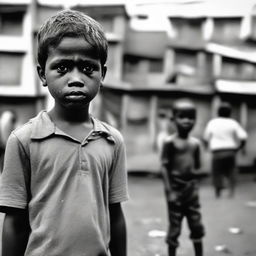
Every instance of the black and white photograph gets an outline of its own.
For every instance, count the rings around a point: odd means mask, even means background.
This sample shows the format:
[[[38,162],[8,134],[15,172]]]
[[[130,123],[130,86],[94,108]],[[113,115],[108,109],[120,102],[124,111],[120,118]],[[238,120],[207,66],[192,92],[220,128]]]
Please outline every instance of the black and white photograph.
[[[256,256],[256,4],[256,0],[0,0],[0,256]]]

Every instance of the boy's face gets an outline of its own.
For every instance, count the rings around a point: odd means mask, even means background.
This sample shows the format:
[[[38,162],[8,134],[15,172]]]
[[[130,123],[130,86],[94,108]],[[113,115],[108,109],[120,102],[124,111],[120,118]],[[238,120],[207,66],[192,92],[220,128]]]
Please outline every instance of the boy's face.
[[[195,112],[193,109],[186,109],[188,110],[182,109],[184,110],[179,110],[175,113],[174,120],[174,121],[176,125],[178,130],[183,132],[187,132],[187,133],[191,131],[195,123],[195,117],[196,119]]]
[[[64,37],[61,41],[58,46],[50,48],[44,71],[41,67],[38,67],[38,72],[44,86],[48,86],[49,91],[55,100],[55,104],[61,105],[62,107],[69,108],[85,108],[96,95],[100,87],[106,72],[106,67],[102,68],[99,57],[93,47],[81,37],[76,38],[68,37]]]

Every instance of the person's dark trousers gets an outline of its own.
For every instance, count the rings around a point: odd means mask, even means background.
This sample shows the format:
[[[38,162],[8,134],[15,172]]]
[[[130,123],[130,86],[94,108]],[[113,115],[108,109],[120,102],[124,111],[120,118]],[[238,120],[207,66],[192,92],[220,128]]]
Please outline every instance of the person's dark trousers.
[[[203,245],[201,241],[196,241],[198,242],[193,242],[195,256],[203,256]],[[170,245],[168,247],[168,256],[176,256],[176,249],[177,247]]]
[[[213,182],[215,193],[216,198],[218,198],[221,196],[221,192],[224,187],[224,181],[225,177],[227,179],[229,184],[230,196],[234,195],[236,180],[237,171],[236,168],[236,151],[234,150],[219,150],[213,152],[212,163],[212,170]]]
[[[196,241],[195,243],[195,240],[193,244],[194,246],[195,256],[203,256],[203,245],[202,241]]]
[[[204,227],[202,223],[200,208],[198,189],[198,185],[192,183],[186,187],[188,188],[180,192],[176,191],[176,193],[173,190],[173,194],[177,194],[168,203],[169,230],[166,241],[168,244],[168,250],[169,256],[173,256],[176,255],[176,249],[179,245],[178,239],[180,235],[181,231],[181,227],[183,218],[186,218],[189,226],[190,232],[190,237],[194,244],[194,250],[196,256],[203,256],[203,249],[201,240],[205,233]]]
[[[168,256],[176,256],[176,247],[172,246],[173,245],[168,245]]]

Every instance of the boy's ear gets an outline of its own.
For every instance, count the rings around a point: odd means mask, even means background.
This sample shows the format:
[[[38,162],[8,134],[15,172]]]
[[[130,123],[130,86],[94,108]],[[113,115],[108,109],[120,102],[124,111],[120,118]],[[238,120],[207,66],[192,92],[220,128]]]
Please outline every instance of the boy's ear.
[[[107,70],[107,66],[105,64],[102,69],[102,80],[104,80]]]
[[[37,70],[39,77],[43,84],[43,86],[47,86],[47,84],[45,76],[45,72],[43,68],[39,65],[37,65]]]

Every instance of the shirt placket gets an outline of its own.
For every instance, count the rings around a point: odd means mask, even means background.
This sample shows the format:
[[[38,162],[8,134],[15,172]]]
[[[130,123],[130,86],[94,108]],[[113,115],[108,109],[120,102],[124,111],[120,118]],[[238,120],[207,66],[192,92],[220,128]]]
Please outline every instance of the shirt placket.
[[[102,136],[101,135],[99,132],[94,131],[90,134],[89,134],[87,138],[81,143],[80,143],[79,147],[79,151],[80,167],[81,170],[87,172],[85,171],[89,171],[88,166],[88,161],[86,157],[86,147],[90,142],[91,141],[98,139]]]
[[[86,140],[81,143],[80,142],[79,149],[79,160],[80,170],[84,172],[87,172],[88,170],[88,162],[86,158],[85,150],[86,150],[85,148],[88,143],[88,142],[87,138]]]

